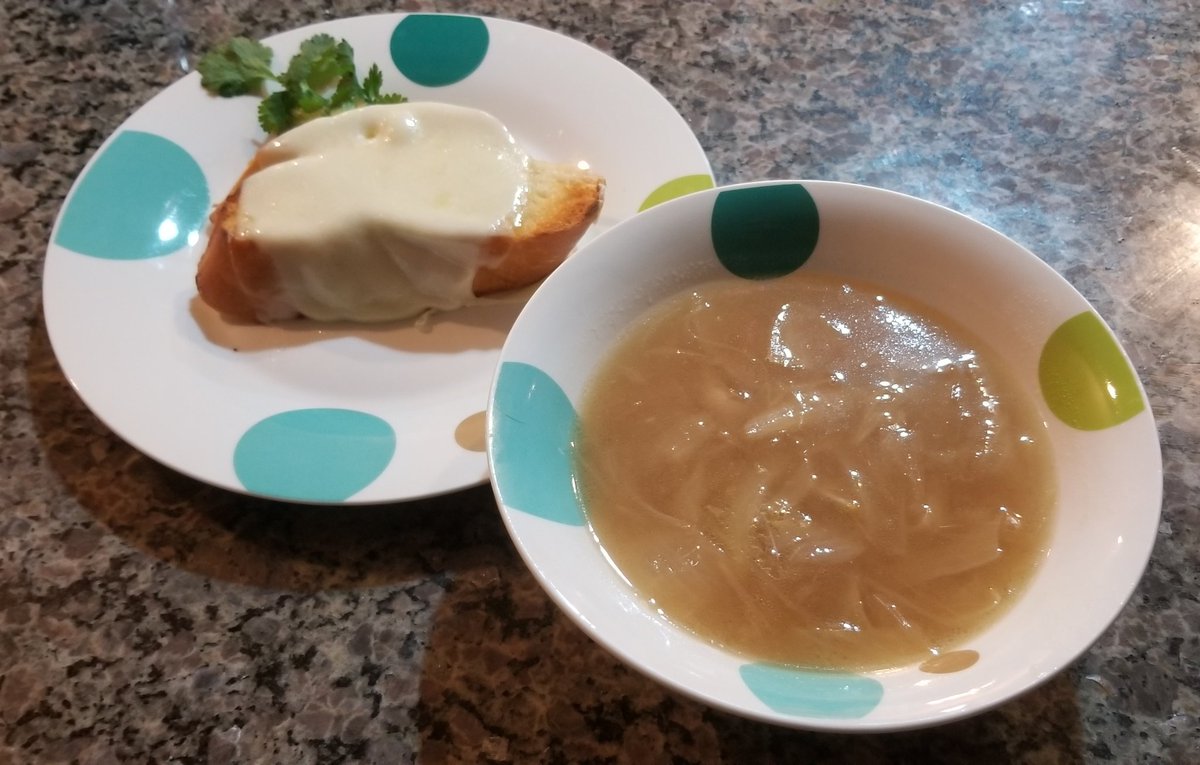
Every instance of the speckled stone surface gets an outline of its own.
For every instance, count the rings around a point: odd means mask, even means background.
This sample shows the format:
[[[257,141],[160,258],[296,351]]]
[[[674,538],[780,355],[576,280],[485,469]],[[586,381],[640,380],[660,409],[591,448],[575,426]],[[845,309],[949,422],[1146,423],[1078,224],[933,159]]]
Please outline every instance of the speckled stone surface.
[[[1162,435],[1166,494],[1158,541],[1143,582],[1117,621],[1081,659],[1038,689],[976,718],[929,731],[866,737],[831,736],[778,729],[729,716],[670,693],[620,664],[578,631],[544,595],[512,549],[486,487],[410,505],[332,511],[255,501],[206,487],[159,466],[120,441],[80,403],[53,359],[40,307],[41,267],[51,225],[73,179],[102,140],[209,46],[233,33],[261,36],[313,21],[374,11],[431,9],[432,3],[116,0],[6,0],[0,4],[0,636],[0,763],[805,762],[1200,763],[1200,34],[1200,5],[1180,0],[1149,3],[1127,1],[842,3],[722,0],[490,0],[437,6],[536,23],[589,42],[629,65],[657,86],[695,128],[721,182],[798,177],[864,182],[926,197],[989,223],[1038,253],[1092,300],[1128,347],[1146,387]]]

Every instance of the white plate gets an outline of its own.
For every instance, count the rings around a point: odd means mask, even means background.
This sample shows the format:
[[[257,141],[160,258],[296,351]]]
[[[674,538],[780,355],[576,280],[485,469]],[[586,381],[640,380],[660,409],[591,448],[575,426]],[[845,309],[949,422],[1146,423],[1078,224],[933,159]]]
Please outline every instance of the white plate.
[[[517,295],[435,318],[425,329],[413,325],[246,327],[226,323],[196,300],[193,278],[207,235],[206,211],[225,195],[263,139],[255,118],[258,98],[211,98],[192,73],[163,91],[128,119],[93,157],[69,194],[51,237],[44,272],[44,306],[50,339],[65,374],[91,411],[134,447],[178,471],[220,487],[261,496],[319,503],[372,503],[416,498],[475,485],[487,479],[481,416],[500,348],[527,295]],[[559,162],[586,163],[608,179],[604,211],[585,241],[640,210],[662,185],[681,178],[674,188],[711,185],[710,167],[692,131],[667,101],[633,71],[586,45],[546,30],[490,18],[393,14],[342,19],[268,37],[280,70],[305,38],[322,31],[351,43],[361,73],[373,62],[384,69],[384,86],[416,100],[437,100],[480,108],[496,114],[533,156]],[[410,51],[423,41],[482,54],[476,68],[453,84],[422,86],[405,76],[390,52],[394,35]],[[470,70],[469,54],[450,58]]]

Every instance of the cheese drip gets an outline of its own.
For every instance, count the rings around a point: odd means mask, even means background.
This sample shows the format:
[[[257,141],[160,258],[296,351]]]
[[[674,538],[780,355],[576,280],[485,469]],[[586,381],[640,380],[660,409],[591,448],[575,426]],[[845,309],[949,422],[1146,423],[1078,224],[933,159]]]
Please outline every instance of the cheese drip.
[[[244,178],[235,237],[252,240],[275,264],[286,301],[306,316],[320,320],[382,321],[410,317],[428,309],[451,310],[473,299],[472,282],[489,239],[510,234],[528,190],[529,158],[502,123],[482,111],[438,103],[368,106],[306,123],[271,141],[261,152],[266,167]]]

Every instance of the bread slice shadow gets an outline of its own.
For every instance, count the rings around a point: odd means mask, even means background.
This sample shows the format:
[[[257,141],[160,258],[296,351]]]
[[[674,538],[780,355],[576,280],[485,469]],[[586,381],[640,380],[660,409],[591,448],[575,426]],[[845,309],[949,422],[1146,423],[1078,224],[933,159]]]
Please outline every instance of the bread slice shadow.
[[[449,312],[431,312],[415,318],[390,322],[362,323],[344,321],[332,322],[298,319],[266,325],[241,321],[221,314],[195,296],[189,301],[188,311],[205,338],[212,344],[240,352],[259,352],[298,347],[345,338],[355,338],[394,350],[415,353],[449,353],[471,350],[500,348],[517,317],[537,285],[481,299],[471,305]]]

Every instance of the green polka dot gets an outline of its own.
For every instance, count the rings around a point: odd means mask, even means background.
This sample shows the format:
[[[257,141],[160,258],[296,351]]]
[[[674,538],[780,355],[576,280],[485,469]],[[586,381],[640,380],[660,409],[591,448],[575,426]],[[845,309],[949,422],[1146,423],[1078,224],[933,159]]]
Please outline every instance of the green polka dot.
[[[1098,316],[1088,310],[1064,322],[1053,332],[1043,348],[1039,364],[1039,378],[1042,394],[1051,411],[1067,425],[1082,430],[1099,430],[1120,424],[1143,411],[1145,404],[1134,372],[1126,360],[1119,346]]]
[[[739,673],[744,683],[755,696],[775,712],[788,715],[823,718],[861,718],[877,707],[883,696],[883,685],[873,678],[847,673],[804,671],[766,663],[753,663],[740,666]]]
[[[720,262],[735,276],[752,279],[767,279],[791,273],[803,265],[811,255],[818,241],[819,221],[818,210],[809,192],[800,184],[780,184],[720,191],[714,204],[711,222],[712,244]]]
[[[638,210],[640,212],[667,201],[696,192],[706,190],[714,187],[714,182],[711,176],[706,174],[696,174],[678,177],[664,183],[651,192],[642,203]]]
[[[169,254],[198,241],[209,209],[209,194],[205,177],[199,165],[187,151],[168,139],[149,133],[127,130],[118,134],[92,164],[77,186],[65,208],[55,238],[55,244],[77,253],[102,259],[121,260],[147,259]]]
[[[541,369],[527,364],[505,361],[499,372],[493,404],[493,435],[492,464],[498,493],[504,505],[512,509],[571,526],[582,526],[585,522],[575,489],[572,474],[573,437],[577,418],[570,401],[557,383]]]
[[[482,19],[469,16],[430,14],[416,14],[405,17],[394,30],[390,42],[390,51],[393,62],[401,73],[416,84],[431,87],[445,86],[461,81],[473,73],[485,58],[489,44],[489,33]]]
[[[290,410],[270,416],[251,427],[238,442],[234,455],[235,472],[242,485],[251,492],[276,498],[318,502],[336,502],[348,499],[377,479],[391,461],[395,452],[396,438],[392,427],[378,417],[355,410],[324,408]]]

